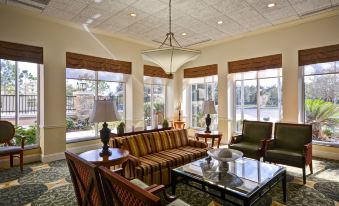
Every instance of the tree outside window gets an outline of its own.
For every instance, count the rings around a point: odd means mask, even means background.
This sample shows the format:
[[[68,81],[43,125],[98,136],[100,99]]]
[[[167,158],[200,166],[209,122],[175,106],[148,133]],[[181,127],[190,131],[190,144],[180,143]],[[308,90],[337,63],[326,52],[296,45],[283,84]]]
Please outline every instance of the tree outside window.
[[[331,143],[334,144],[339,144],[339,73],[339,61],[335,62],[331,62],[308,65],[303,67],[304,95],[304,117],[305,123],[312,124],[313,132],[313,140],[315,140],[327,144]]]
[[[245,120],[268,121],[272,122],[276,122],[280,120],[282,115],[281,94],[282,82],[281,73],[281,69],[266,69],[268,70],[255,71],[240,73],[235,73],[235,104],[235,132],[241,132],[242,128],[242,121]]]

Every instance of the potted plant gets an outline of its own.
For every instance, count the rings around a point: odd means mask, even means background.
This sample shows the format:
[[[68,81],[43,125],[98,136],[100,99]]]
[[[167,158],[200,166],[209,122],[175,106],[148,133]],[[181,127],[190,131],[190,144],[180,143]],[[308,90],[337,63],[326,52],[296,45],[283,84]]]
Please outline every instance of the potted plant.
[[[120,122],[117,127],[117,134],[120,134],[118,135],[123,134],[124,134],[125,123],[124,122]]]
[[[169,122],[165,119],[162,124],[162,128],[167,129],[169,126]]]

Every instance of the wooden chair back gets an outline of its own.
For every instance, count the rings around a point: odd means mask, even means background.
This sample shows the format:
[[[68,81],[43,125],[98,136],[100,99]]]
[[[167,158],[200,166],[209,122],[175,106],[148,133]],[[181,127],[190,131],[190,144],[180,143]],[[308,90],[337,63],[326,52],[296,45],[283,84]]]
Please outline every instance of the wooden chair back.
[[[15,134],[15,129],[12,123],[11,123],[7,121],[0,120],[0,144],[6,144],[10,145],[10,142],[13,138]]]
[[[161,205],[160,198],[151,193],[144,190],[130,182],[126,179],[121,176],[102,166],[98,168],[101,179],[102,184],[104,193],[106,200],[106,205],[121,206],[154,206]]]
[[[103,201],[100,195],[103,194],[100,183],[100,180],[97,172],[96,171],[97,166],[81,158],[77,155],[71,152],[67,151],[65,153],[66,159],[75,191],[78,203],[78,205],[85,206],[99,206],[103,205]]]

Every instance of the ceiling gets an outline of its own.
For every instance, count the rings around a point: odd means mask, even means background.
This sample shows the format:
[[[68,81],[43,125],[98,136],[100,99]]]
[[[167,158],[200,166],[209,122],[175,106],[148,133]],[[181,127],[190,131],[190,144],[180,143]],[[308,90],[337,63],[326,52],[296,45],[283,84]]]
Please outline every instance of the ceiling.
[[[181,45],[188,46],[203,42],[221,39],[238,35],[279,24],[300,19],[306,16],[325,11],[337,9],[339,6],[339,0],[172,0],[172,28],[176,37]],[[29,9],[35,10],[43,15],[50,16],[67,21],[79,24],[86,24],[90,29],[93,28],[111,33],[117,35],[124,36],[147,43],[157,41],[162,42],[168,30],[168,0],[0,0],[1,4],[11,4]],[[267,7],[271,3],[275,3],[273,7]],[[137,15],[132,18],[131,13]],[[217,21],[222,21],[222,24],[218,24]]]

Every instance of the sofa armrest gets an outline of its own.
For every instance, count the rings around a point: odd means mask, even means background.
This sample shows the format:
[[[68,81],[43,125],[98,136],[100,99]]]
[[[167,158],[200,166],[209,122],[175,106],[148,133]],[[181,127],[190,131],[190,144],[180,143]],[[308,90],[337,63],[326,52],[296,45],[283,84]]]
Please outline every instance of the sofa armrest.
[[[133,167],[136,167],[140,165],[141,163],[139,159],[139,158],[136,157],[132,155],[129,155],[129,161],[132,163]]]
[[[234,135],[236,136],[232,136],[230,142],[230,144],[235,144],[240,142],[243,137],[243,135]]]
[[[303,153],[305,158],[305,164],[309,164],[312,160],[312,142],[309,143],[305,145],[304,144],[304,149]]]
[[[190,139],[188,141],[188,145],[194,147],[203,148],[207,148],[208,146],[208,144],[204,142],[194,140]]]

